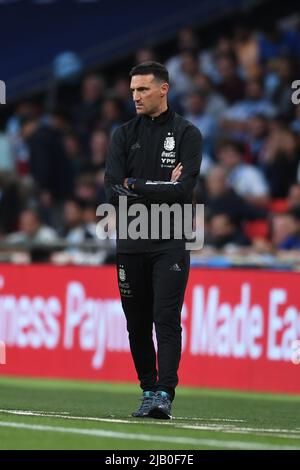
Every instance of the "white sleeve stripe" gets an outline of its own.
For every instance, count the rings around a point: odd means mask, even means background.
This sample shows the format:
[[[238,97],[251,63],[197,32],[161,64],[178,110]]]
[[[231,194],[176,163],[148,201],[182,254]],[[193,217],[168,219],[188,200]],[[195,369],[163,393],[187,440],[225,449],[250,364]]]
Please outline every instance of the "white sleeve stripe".
[[[146,180],[146,185],[163,185],[161,184],[168,185],[174,185],[179,184],[179,182],[163,181],[152,181],[148,180],[147,182]]]

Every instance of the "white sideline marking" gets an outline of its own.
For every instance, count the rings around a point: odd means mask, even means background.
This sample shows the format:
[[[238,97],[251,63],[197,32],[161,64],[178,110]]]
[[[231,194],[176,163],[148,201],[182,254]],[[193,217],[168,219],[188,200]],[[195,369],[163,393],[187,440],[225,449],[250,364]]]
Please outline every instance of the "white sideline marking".
[[[248,435],[247,434],[253,435],[253,434],[267,437],[266,436],[282,438],[295,439],[300,439],[299,431],[293,429],[289,430],[282,429],[282,430],[277,429],[251,428],[241,428],[233,426],[232,427],[228,426],[208,425],[209,426],[201,425],[181,425],[180,428],[183,429],[189,429],[205,431],[214,431],[231,434],[236,434],[236,433]]]
[[[54,412],[23,410],[14,410],[0,409],[0,413],[12,414],[15,415],[23,416],[46,417],[64,419],[80,420],[89,421],[104,422],[123,423],[127,424],[132,423],[140,423],[140,421],[136,421],[121,419],[108,418],[104,418],[77,416],[67,415],[63,414]]]
[[[192,417],[194,418],[186,417],[176,417],[173,419],[180,420],[187,420],[204,421],[208,421],[233,422],[246,422],[246,420],[240,419],[221,418],[198,418]]]
[[[242,427],[240,427],[233,425],[224,425],[222,426],[217,424],[205,425],[194,425],[182,424],[181,427],[193,429],[205,429],[203,430],[213,429],[218,431],[223,430],[221,431],[225,430],[237,432],[244,432],[242,431],[251,432],[256,432],[258,431],[266,433],[277,433],[281,432],[290,433],[292,432],[299,435],[300,431],[296,429],[287,429],[265,428]]]
[[[6,409],[0,409],[0,413],[19,414],[29,415],[32,414],[32,415],[37,414],[41,416],[48,415],[58,415],[64,417],[65,417],[70,414],[69,412],[53,411],[33,410],[26,410]]]
[[[107,438],[130,440],[137,440],[151,442],[163,442],[167,443],[189,445],[194,446],[221,447],[236,449],[251,449],[272,450],[276,450],[279,448],[285,450],[299,450],[300,447],[265,444],[252,442],[234,441],[230,441],[218,439],[198,439],[179,436],[170,437],[161,435],[150,435],[138,433],[126,433],[96,429],[84,429],[67,427],[38,425],[33,425],[24,423],[10,422],[0,422],[0,427],[5,427],[19,429],[25,429],[35,431],[65,433]]]
[[[155,425],[164,426],[172,426],[179,429],[188,429],[204,431],[214,431],[232,434],[237,433],[246,434],[269,435],[270,437],[289,438],[300,438],[300,428],[292,429],[259,428],[237,426],[233,424],[226,424],[222,425],[218,424],[192,424],[192,425],[176,422],[177,418],[173,420],[167,421],[155,421]],[[143,424],[145,425],[154,424],[153,421],[147,420],[120,419],[112,418],[104,418],[67,415],[63,411],[62,413],[58,412],[36,411],[30,410],[16,410],[0,409],[0,413],[11,414],[21,416],[46,417],[71,420],[88,421],[109,423],[132,424]],[[190,419],[188,418],[178,418],[181,419]]]
[[[45,411],[23,410],[16,410],[0,409],[0,413],[4,413],[25,416],[35,416],[59,418],[78,420],[82,420],[104,422],[109,422],[129,424],[149,424],[149,420],[145,421],[146,420],[119,419],[113,418],[99,418],[95,417],[73,416],[68,413],[64,412],[51,412]],[[211,418],[213,419],[197,418],[180,417],[176,417],[171,421],[157,421],[156,425],[157,424],[162,425],[174,425],[177,420],[186,420],[205,421],[205,422],[209,421],[244,422],[244,420],[238,420]]]

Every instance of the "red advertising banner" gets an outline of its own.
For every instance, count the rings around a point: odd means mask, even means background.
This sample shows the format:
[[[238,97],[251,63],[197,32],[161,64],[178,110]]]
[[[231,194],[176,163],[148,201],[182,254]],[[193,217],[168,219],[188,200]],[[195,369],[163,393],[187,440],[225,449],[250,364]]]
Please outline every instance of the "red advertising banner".
[[[0,374],[9,375],[103,380],[112,381],[137,381],[129,349],[125,320],[118,292],[116,271],[114,267],[57,267],[45,265],[24,266],[0,265],[0,337],[1,351]],[[191,271],[182,314],[183,340],[183,352],[179,375],[181,385],[229,388],[247,390],[300,393],[300,274],[293,273],[241,270],[212,270],[195,268]]]

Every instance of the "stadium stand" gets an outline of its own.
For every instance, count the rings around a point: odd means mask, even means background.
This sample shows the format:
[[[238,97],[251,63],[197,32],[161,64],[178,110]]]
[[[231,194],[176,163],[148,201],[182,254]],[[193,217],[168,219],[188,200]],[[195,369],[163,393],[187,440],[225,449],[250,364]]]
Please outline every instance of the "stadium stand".
[[[142,14],[135,29],[136,17],[126,13],[126,23],[122,17],[125,4],[121,2],[94,2],[92,7],[74,2],[67,35],[64,22],[70,11],[63,2],[52,5],[15,5],[21,14],[14,17],[17,35],[10,45],[10,53],[0,50],[0,62],[7,65],[3,78],[8,84],[9,100],[5,110],[1,109],[2,127],[0,134],[0,260],[5,261],[49,261],[54,263],[99,264],[112,261],[114,250],[114,226],[110,227],[111,239],[105,243],[96,237],[96,207],[105,200],[103,185],[106,153],[110,136],[118,126],[135,115],[129,91],[128,71],[131,66],[143,60],[156,59],[167,64],[171,79],[170,105],[197,126],[203,134],[203,165],[194,197],[195,202],[206,204],[205,248],[193,258],[195,265],[203,260],[224,257],[228,266],[247,265],[254,259],[260,266],[266,253],[272,257],[277,267],[293,251],[295,263],[289,261],[288,270],[300,262],[300,104],[292,103],[292,83],[299,75],[300,47],[300,17],[288,4],[274,11],[264,27],[256,19],[259,11],[271,2],[240,1],[224,2],[186,2],[182,11],[182,2],[160,3],[160,19],[156,21]],[[40,8],[41,19],[47,14],[48,29],[41,33],[43,22],[26,22],[23,15],[30,17],[34,8]],[[20,37],[25,34],[34,41],[34,49],[24,58],[20,53]],[[12,5],[0,5],[4,18],[12,15]],[[99,29],[100,12],[109,22]],[[11,35],[6,26],[10,23],[3,22],[2,34]],[[147,29],[147,21],[153,25]]]

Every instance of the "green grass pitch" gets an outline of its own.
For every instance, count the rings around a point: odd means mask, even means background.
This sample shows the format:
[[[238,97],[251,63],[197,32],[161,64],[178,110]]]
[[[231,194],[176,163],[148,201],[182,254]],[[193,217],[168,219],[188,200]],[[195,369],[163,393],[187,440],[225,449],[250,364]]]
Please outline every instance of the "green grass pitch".
[[[138,405],[140,394],[138,386],[126,384],[9,378],[1,376],[0,381],[0,449],[59,449],[156,450],[241,449],[273,450],[278,449],[300,449],[300,396],[248,393],[179,387],[173,409],[174,419],[167,421],[131,418],[131,413]]]

